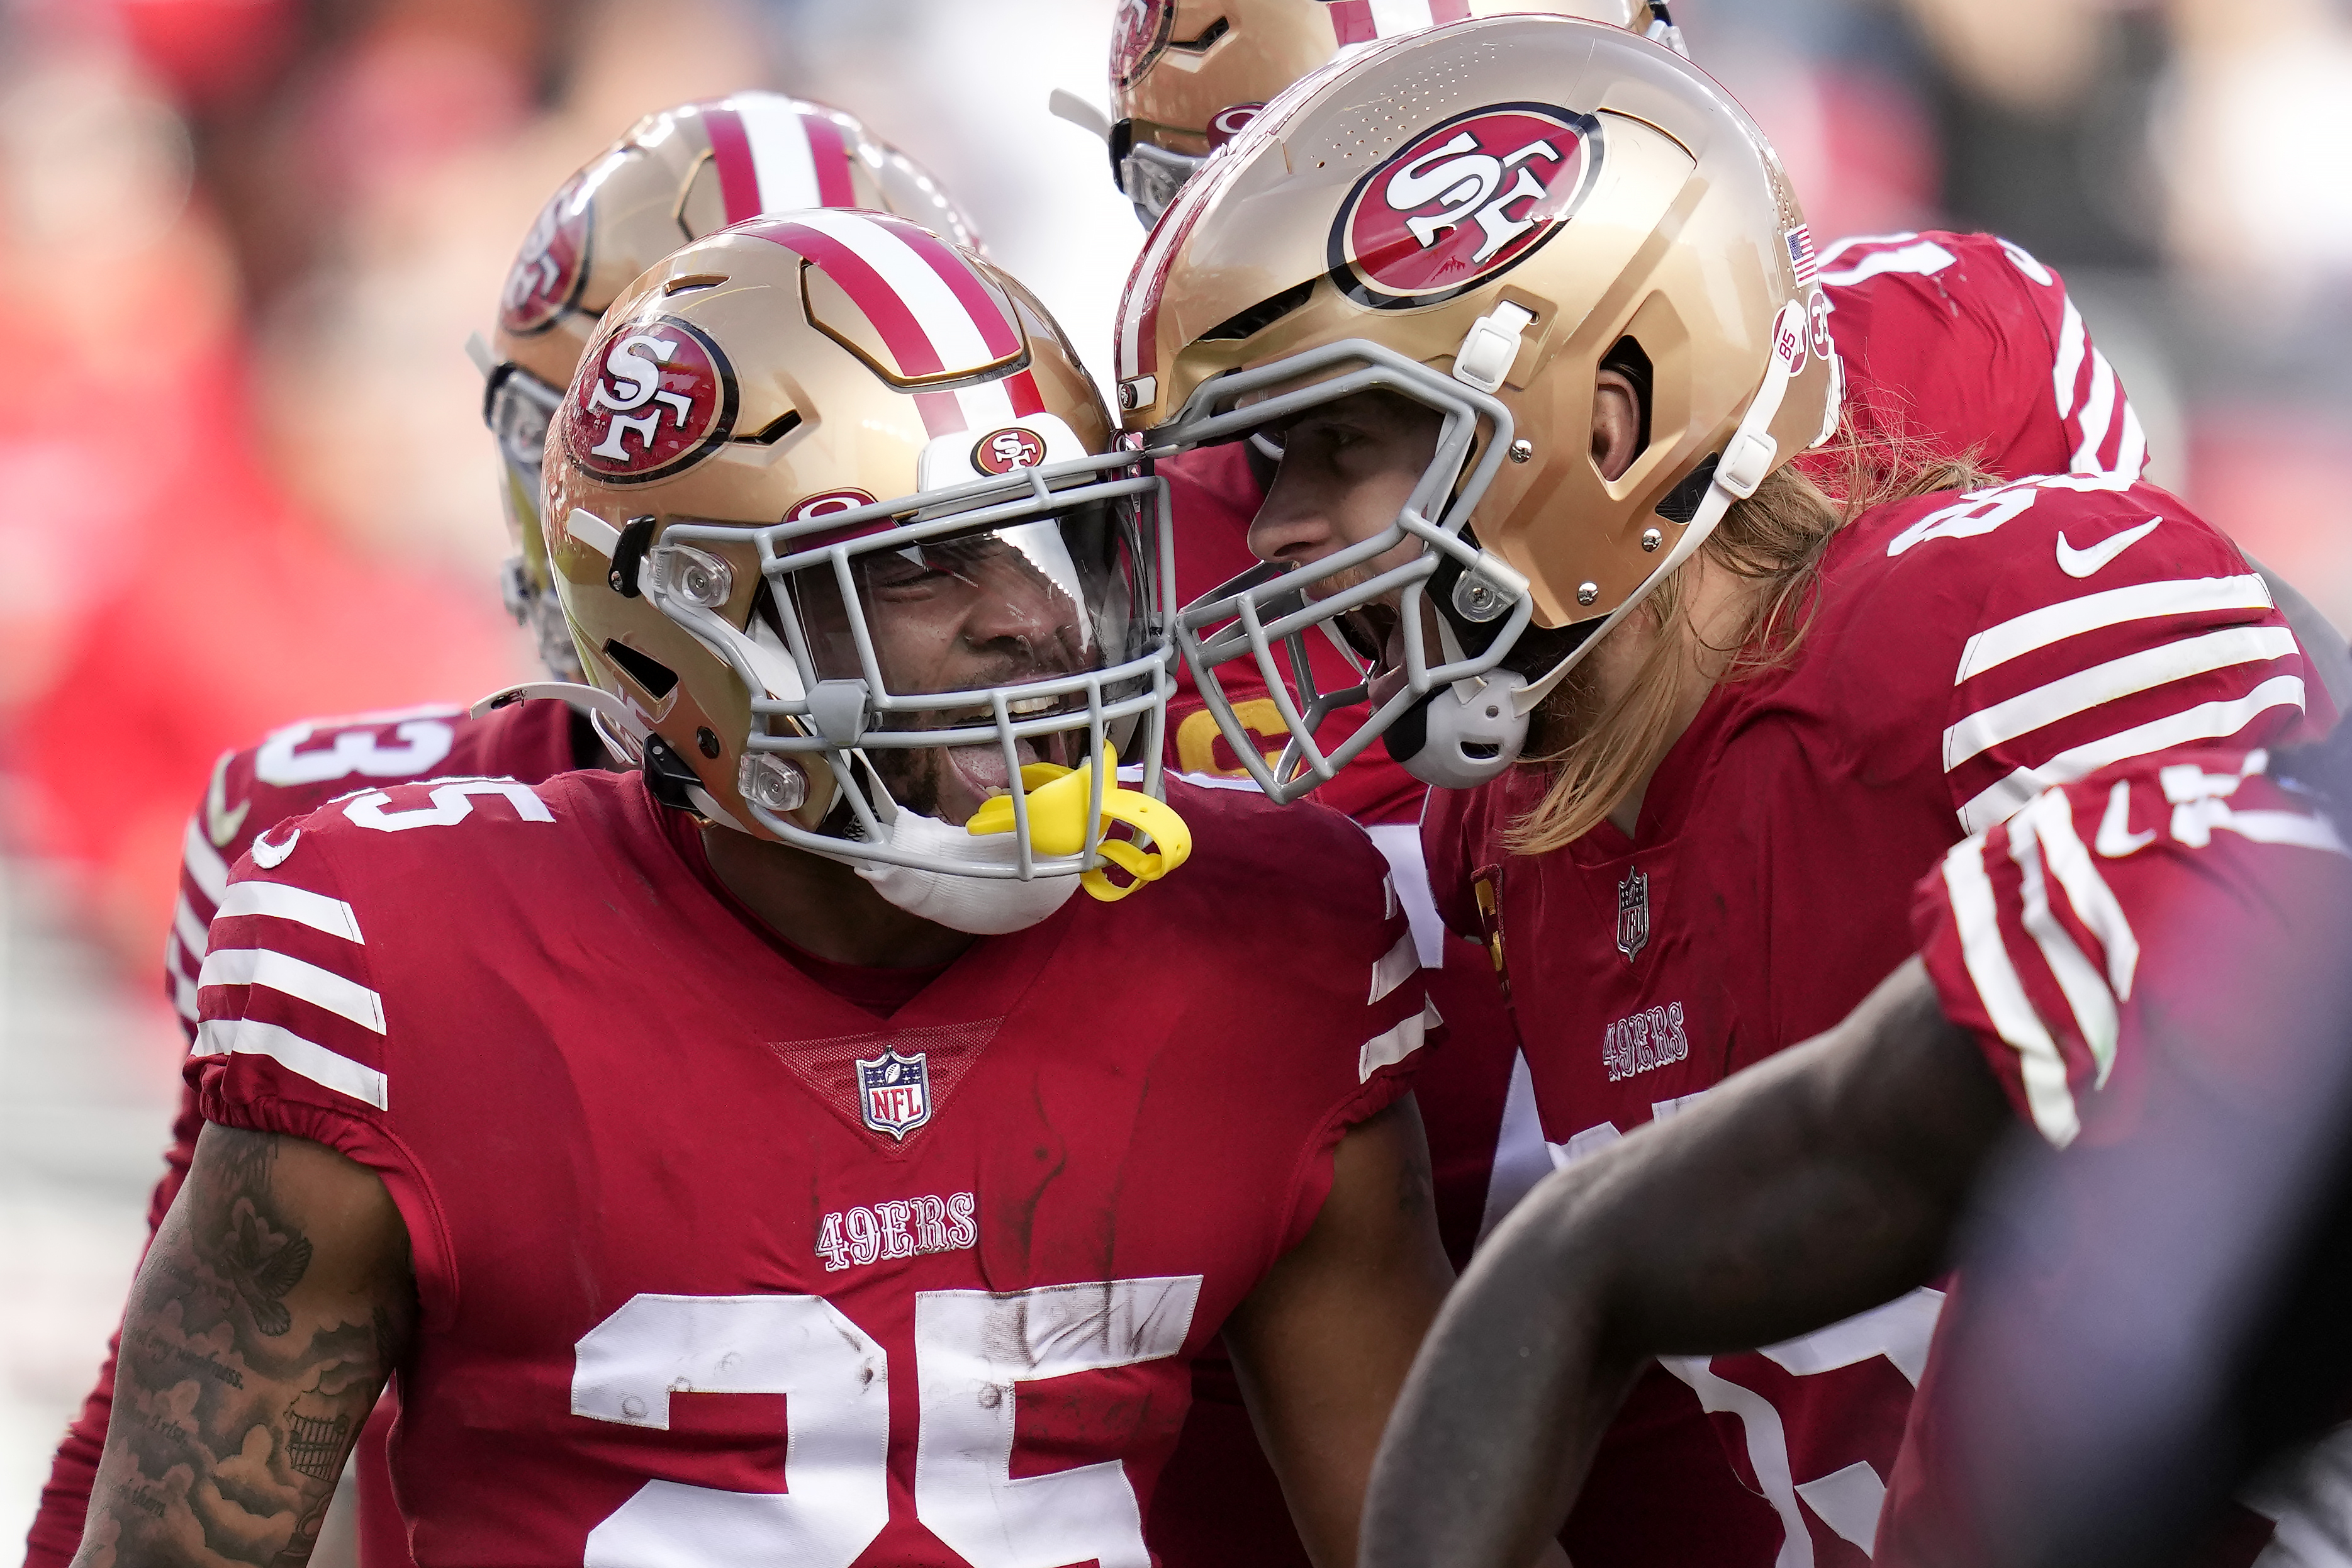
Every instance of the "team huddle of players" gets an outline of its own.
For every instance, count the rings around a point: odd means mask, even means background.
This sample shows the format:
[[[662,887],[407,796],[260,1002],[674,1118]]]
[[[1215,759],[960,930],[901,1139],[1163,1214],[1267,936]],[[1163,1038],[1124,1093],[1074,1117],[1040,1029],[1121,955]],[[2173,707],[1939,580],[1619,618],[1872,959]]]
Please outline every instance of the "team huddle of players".
[[[1723,1165],[1824,1056],[1939,1044],[1918,1094],[1964,1124],[1879,1177],[1941,1191],[2015,1112],[2058,1146],[2116,1125],[2200,925],[2341,892],[2343,850],[2323,814],[2268,781],[2266,748],[2320,737],[2336,715],[2293,595],[2142,473],[2143,431],[2055,273],[2006,240],[1934,232],[1816,245],[1772,149],[1654,5],[1621,0],[1125,0],[1111,45],[1114,174],[1151,229],[1121,301],[1108,408],[1076,349],[929,175],[842,111],[758,92],[653,113],[558,191],[527,235],[479,359],[517,549],[505,586],[550,675],[482,701],[295,723],[221,761],[189,828],[165,981],[192,1041],[185,1105],[116,1353],[62,1449],[31,1541],[34,1563],[301,1563],[351,1458],[366,1563],[1034,1564],[1576,1563],[1941,1562],[1968,1533],[1937,1489],[1935,1224],[1795,1299],[1718,1300],[1749,1177],[1789,1150]],[[1517,1319],[1567,1310],[1569,1282],[1627,1312],[1684,1299],[1733,1327],[1552,1349],[1524,1375],[1495,1361]],[[1647,1174],[1598,1221],[1558,1182],[1493,1247],[1423,1352],[1458,1268],[1546,1175],[1591,1159]]]

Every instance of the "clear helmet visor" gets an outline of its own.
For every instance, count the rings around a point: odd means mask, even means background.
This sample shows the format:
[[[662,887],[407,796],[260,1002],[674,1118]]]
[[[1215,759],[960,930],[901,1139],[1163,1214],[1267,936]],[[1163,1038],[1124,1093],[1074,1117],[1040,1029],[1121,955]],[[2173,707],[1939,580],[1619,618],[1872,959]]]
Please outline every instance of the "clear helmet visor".
[[[1153,693],[1158,630],[1150,613],[1154,567],[1133,499],[1113,496],[1005,526],[824,552],[781,579],[816,681],[861,681],[872,696],[865,749],[868,763],[898,805],[961,825],[989,797],[1008,790],[1015,768],[1041,762],[1069,767],[1085,761],[1097,712],[1115,745]]]
[[[486,392],[485,419],[494,437],[501,467],[501,500],[510,535],[518,552],[533,564],[530,574],[538,588],[546,587],[544,546],[541,532],[541,467],[547,434],[563,393],[510,363],[499,368]]]
[[[552,586],[541,528],[542,458],[548,430],[563,394],[511,363],[498,367],[486,392],[485,418],[493,435],[499,457],[500,500],[515,552],[506,562],[501,589],[508,612],[534,635],[542,663],[560,680],[582,681],[585,678]]]

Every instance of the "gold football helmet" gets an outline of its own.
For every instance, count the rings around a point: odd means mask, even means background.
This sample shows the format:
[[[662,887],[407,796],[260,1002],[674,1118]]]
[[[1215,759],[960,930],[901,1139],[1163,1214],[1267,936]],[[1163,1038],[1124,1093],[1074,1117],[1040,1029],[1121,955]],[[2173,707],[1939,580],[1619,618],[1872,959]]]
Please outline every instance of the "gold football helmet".
[[[1230,140],[1290,83],[1363,46],[1433,26],[1507,14],[1551,14],[1606,23],[1682,47],[1663,0],[1121,0],[1114,23],[1109,71],[1113,119],[1108,134],[1114,179],[1147,225],[1156,220],[1209,153]]]
[[[544,663],[563,679],[581,679],[581,667],[551,592],[538,517],[541,456],[549,420],[609,303],[636,278],[678,246],[760,214],[818,206],[867,208],[903,216],[959,245],[979,246],[973,228],[935,180],[845,112],[772,93],[749,91],[647,115],[610,149],[572,175],[542,208],[512,263],[501,297],[494,342],[487,354],[485,415],[502,456],[501,499],[516,548],[503,576],[508,609],[536,633]]]
[[[1389,531],[1295,570],[1262,565],[1179,612],[1178,640],[1234,752],[1270,795],[1290,799],[1319,784],[1376,737],[1425,781],[1459,788],[1494,775],[1517,757],[1530,711],[1603,632],[1699,547],[1731,503],[1838,423],[1837,370],[1806,222],[1775,153],[1740,107],[1677,53],[1618,28],[1547,16],[1471,21],[1376,45],[1299,83],[1212,160],[1155,228],[1130,278],[1118,316],[1118,390],[1126,422],[1157,455],[1262,430],[1367,388],[1389,388],[1443,416],[1434,457]],[[1341,641],[1352,613],[1379,604],[1393,613],[1403,652],[1368,721],[1327,753],[1314,737],[1328,712],[1371,694],[1372,682],[1328,694],[1314,689],[1301,646],[1278,661],[1276,647],[1318,629]],[[1597,374],[1605,361],[1647,366],[1646,432],[1628,468],[1604,479],[1589,451]],[[1235,658],[1255,663],[1293,737],[1274,766],[1234,715],[1217,672]],[[1524,673],[1502,667],[1529,626],[1562,630]]]
[[[1171,573],[1162,485],[1113,443],[1108,410],[1057,326],[1020,284],[905,219],[820,208],[742,222],[674,253],[614,302],[553,418],[545,466],[545,540],[558,598],[593,682],[597,720],[663,800],[710,821],[854,863],[893,902],[967,931],[1014,929],[1085,882],[1100,898],[1132,890],[1101,876],[1105,859],[1148,881],[1182,858],[1182,829],[1158,796],[1162,729],[1174,658],[1160,595]],[[1119,752],[1141,763],[1140,793],[1115,783]],[[1116,819],[1151,841],[1154,852],[1103,830]]]

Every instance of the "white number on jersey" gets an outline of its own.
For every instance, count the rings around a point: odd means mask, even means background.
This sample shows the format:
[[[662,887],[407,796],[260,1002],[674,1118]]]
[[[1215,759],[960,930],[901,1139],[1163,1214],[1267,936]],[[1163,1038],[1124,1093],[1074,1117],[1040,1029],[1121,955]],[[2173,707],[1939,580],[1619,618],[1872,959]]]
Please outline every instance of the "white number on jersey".
[[[448,722],[460,710],[437,706],[299,723],[271,733],[255,752],[255,775],[260,782],[280,787],[333,781],[356,773],[371,778],[405,778],[427,774],[450,753],[456,733]],[[298,751],[322,732],[341,730],[324,749]],[[398,745],[381,745],[376,731],[392,723]]]
[[[808,1295],[698,1297],[639,1294],[577,1342],[572,1411],[596,1420],[667,1430],[672,1393],[784,1394],[789,1469],[776,1492],[739,1493],[654,1479],[588,1534],[583,1568],[655,1568],[678,1563],[848,1568],[888,1521],[888,1357],[883,1347],[824,1299]],[[915,1356],[919,1392],[915,1503],[919,1521],[977,1568],[1043,1568],[1094,1559],[1104,1568],[1149,1568],[1138,1502],[1118,1460],[1020,1479],[1011,1478],[1018,1384],[1170,1357],[1183,1346],[1202,1280],[1192,1276],[1036,1288],[1022,1292],[929,1291],[915,1295]]]
[[[473,795],[503,796],[511,805],[517,817],[527,822],[553,823],[552,812],[530,787],[510,779],[474,779],[447,782],[430,791],[431,805],[387,813],[383,808],[392,797],[384,791],[372,791],[350,799],[343,807],[346,818],[358,826],[385,832],[396,832],[419,827],[457,825],[473,812]]]

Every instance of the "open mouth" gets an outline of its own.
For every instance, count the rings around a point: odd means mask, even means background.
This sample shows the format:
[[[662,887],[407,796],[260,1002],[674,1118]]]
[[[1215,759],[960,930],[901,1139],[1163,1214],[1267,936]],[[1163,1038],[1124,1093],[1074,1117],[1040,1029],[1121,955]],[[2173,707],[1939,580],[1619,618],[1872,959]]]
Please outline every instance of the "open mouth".
[[[982,799],[1010,792],[1011,783],[1003,746],[991,744],[950,748],[943,753],[950,767],[973,795]],[[1016,741],[1013,747],[1022,766],[1047,760],[1034,741],[1025,738]]]

